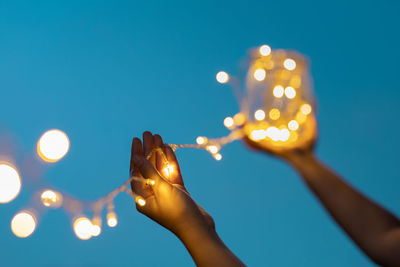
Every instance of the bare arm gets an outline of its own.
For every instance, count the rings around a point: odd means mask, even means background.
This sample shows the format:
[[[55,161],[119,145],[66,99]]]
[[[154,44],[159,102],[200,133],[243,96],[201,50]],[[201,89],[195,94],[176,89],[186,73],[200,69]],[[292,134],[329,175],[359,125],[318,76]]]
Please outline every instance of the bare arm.
[[[294,153],[287,158],[291,164],[299,173],[305,182],[318,198],[335,220],[354,241],[372,260],[378,264],[386,266],[400,266],[400,221],[393,215],[382,207],[369,199],[349,185],[330,169],[325,166],[311,153],[302,154]]]
[[[302,148],[286,151],[274,151],[269,148],[264,147],[259,143],[250,140],[246,140],[247,144],[254,148],[277,156],[285,160],[296,169],[301,176],[303,180],[317,197],[333,218],[343,229],[349,236],[371,260],[380,265],[387,266],[400,266],[400,221],[395,216],[385,209],[366,197],[344,181],[341,177],[325,166],[314,156],[313,149],[313,142]]]
[[[149,184],[144,181],[134,181],[132,184],[132,190],[146,200],[146,204],[143,206],[136,204],[137,210],[167,229],[176,235],[183,243],[192,257],[197,266],[218,266],[222,267],[229,266],[245,266],[225,245],[219,237],[215,229],[214,221],[210,215],[192,199],[184,184],[180,170],[179,164],[174,153],[170,147],[165,145],[159,135],[153,135],[149,132],[143,133],[143,143],[137,138],[133,138],[132,149],[131,174],[153,180],[155,184]],[[148,155],[156,148],[160,148],[162,152],[152,153],[152,157],[148,160],[144,157]],[[165,157],[167,158],[168,166],[165,165]],[[167,172],[165,167],[169,167]]]

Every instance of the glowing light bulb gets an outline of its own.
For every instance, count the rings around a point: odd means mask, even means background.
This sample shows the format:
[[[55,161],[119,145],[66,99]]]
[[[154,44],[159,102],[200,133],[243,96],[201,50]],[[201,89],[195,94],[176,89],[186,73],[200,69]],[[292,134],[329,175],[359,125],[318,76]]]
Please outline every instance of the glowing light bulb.
[[[277,128],[273,126],[271,127],[269,127],[266,131],[266,133],[267,137],[268,137],[274,141],[278,141],[280,138],[280,130]]]
[[[234,123],[238,126],[240,126],[244,124],[245,122],[245,115],[241,113],[236,113],[238,114],[234,115],[233,120],[234,118]]]
[[[262,56],[267,56],[271,54],[271,50],[270,46],[266,45],[262,45],[261,47],[260,45],[259,52]]]
[[[198,136],[196,140],[197,144],[201,145],[206,143],[207,142],[207,138],[206,137]]]
[[[291,120],[288,124],[288,128],[293,131],[296,131],[299,127],[299,125],[297,121],[295,120]]]
[[[290,135],[290,133],[288,129],[285,128],[280,130],[280,134],[279,139],[282,141],[287,141],[289,139]]]
[[[111,212],[107,214],[107,223],[109,227],[113,227],[117,226],[118,222],[116,214],[113,212]]]
[[[259,121],[263,120],[265,117],[265,112],[262,110],[260,109],[256,111],[254,115],[255,119]]]
[[[175,168],[174,165],[171,164],[167,164],[167,166],[163,168],[163,172],[166,177],[168,177],[173,173]]]
[[[263,69],[259,69],[255,70],[254,74],[254,78],[258,81],[263,81],[265,79],[266,75],[266,71]]]
[[[303,114],[308,115],[312,112],[312,108],[311,105],[307,104],[303,104],[300,108],[300,110]]]
[[[285,92],[286,97],[290,99],[292,99],[296,96],[296,92],[294,88],[289,86],[290,87],[286,87]]]
[[[70,143],[67,135],[63,132],[59,130],[53,129],[55,130],[50,130],[44,133],[40,138],[38,142],[37,149],[38,154],[44,161],[49,162],[55,162],[59,160],[64,157],[67,153],[69,149]]]
[[[139,196],[135,198],[135,200],[137,204],[141,206],[145,206],[146,205],[146,201],[143,197]]]
[[[59,207],[62,203],[62,196],[58,193],[54,191],[50,190],[46,190],[42,192],[41,197],[42,204],[47,207],[55,207],[53,208]]]
[[[281,98],[284,94],[284,88],[280,85],[278,85],[274,87],[273,91],[273,95],[277,98]]]
[[[147,183],[151,185],[155,185],[155,180],[151,179],[147,179]]]
[[[93,231],[93,225],[91,221],[88,218],[84,217],[80,217],[74,221],[74,231],[76,235],[79,239],[86,240],[90,239],[92,237]]]
[[[278,120],[280,117],[280,111],[278,109],[274,108],[270,110],[269,115],[270,119],[273,120]]]
[[[211,145],[207,147],[207,149],[210,153],[214,154],[218,153],[219,150],[217,146],[213,145]]]
[[[96,224],[97,225],[93,225],[92,228],[92,236],[95,236],[96,237],[100,235],[101,233],[101,226]]]
[[[294,70],[296,67],[296,63],[293,59],[288,58],[286,59],[285,60],[283,64],[284,66],[287,70]]]
[[[267,131],[262,129],[258,130],[253,130],[250,135],[250,139],[255,140],[253,141],[258,141],[266,138],[267,136]]]
[[[222,159],[222,155],[219,153],[218,153],[214,155],[214,158],[218,161],[220,161]]]
[[[222,71],[221,71],[217,73],[216,78],[216,79],[219,83],[224,84],[228,82],[229,80],[229,76],[226,72]]]
[[[233,125],[234,127],[234,121],[232,117],[227,117],[224,119],[224,123],[225,127],[228,127],[226,128],[231,129],[232,127]]]
[[[0,163],[0,203],[7,203],[11,201],[19,194],[21,187],[21,182],[19,174],[15,168],[7,163]]]
[[[35,231],[37,222],[35,216],[31,213],[27,211],[21,211],[14,216],[11,222],[11,229],[14,234],[18,237],[23,238],[25,238],[29,236]]]
[[[306,115],[301,112],[298,112],[296,116],[296,121],[300,124],[304,123],[306,121],[307,117]]]

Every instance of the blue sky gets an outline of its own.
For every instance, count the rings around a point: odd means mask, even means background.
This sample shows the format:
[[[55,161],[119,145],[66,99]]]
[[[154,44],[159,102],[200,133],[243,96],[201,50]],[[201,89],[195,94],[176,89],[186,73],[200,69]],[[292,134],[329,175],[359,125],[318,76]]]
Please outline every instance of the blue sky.
[[[104,227],[102,236],[86,241],[78,240],[73,233],[70,220],[62,211],[51,211],[43,215],[36,231],[29,239],[19,239],[11,233],[9,223],[16,211],[29,205],[34,189],[43,185],[51,185],[68,194],[87,200],[93,200],[107,193],[128,178],[130,140],[147,129],[161,134],[168,143],[192,143],[197,135],[216,137],[228,134],[222,123],[224,118],[237,112],[237,104],[229,89],[216,83],[214,74],[221,69],[240,74],[240,63],[250,48],[267,43],[273,48],[295,49],[310,58],[315,90],[319,105],[318,114],[320,136],[317,152],[322,159],[354,185],[398,215],[400,211],[399,193],[395,189],[400,187],[397,165],[400,108],[398,104],[400,96],[398,77],[400,57],[399,1],[370,1],[175,1],[18,1],[2,0],[0,6],[0,154],[14,157],[18,167],[26,166],[35,151],[36,141],[45,130],[57,128],[67,132],[71,142],[70,152],[61,162],[51,165],[32,163],[36,168],[22,168],[23,188],[18,198],[8,205],[0,205],[0,265],[9,266],[190,266],[192,262],[188,253],[174,236],[137,212],[128,196],[120,196],[115,202],[120,224],[114,229]],[[247,150],[239,141],[223,148],[223,160],[217,163],[207,152],[187,149],[177,152],[187,186],[192,195],[215,219],[219,234],[229,247],[249,266],[368,266],[372,265],[333,222],[290,167],[277,159]]]

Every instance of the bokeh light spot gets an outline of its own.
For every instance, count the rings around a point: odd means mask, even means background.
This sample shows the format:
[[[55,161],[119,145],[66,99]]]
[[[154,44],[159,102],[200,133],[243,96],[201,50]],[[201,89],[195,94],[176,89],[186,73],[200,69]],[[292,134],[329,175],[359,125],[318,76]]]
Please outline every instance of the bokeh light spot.
[[[0,163],[0,203],[7,203],[11,201],[19,194],[21,187],[21,183],[20,176],[18,172],[14,167],[7,163]]]
[[[69,149],[70,143],[67,135],[63,132],[59,130],[53,129],[55,130],[50,130],[44,133],[39,140],[37,148],[38,155],[46,162],[55,162],[59,160],[64,157],[67,153]]]

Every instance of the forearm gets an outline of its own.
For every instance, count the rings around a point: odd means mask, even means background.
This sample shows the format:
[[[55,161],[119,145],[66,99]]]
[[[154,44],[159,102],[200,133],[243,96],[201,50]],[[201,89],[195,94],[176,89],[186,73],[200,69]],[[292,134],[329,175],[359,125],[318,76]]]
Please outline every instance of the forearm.
[[[245,266],[225,245],[213,229],[201,228],[195,228],[191,229],[188,229],[177,235],[187,249],[197,266],[216,266],[220,267],[231,266]]]
[[[366,197],[346,183],[336,174],[321,163],[310,153],[305,155],[297,156],[295,155],[289,160],[302,177],[305,182],[318,198],[335,220],[358,245],[361,249],[373,259],[381,264],[393,265],[395,262],[400,265],[400,253],[392,253],[400,250],[400,235],[396,229],[400,229],[400,221],[389,212]]]

